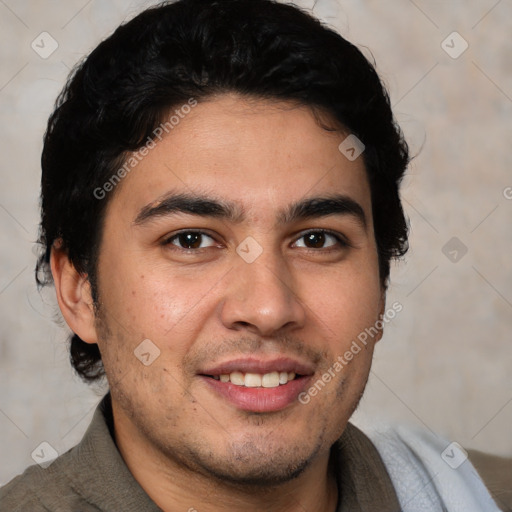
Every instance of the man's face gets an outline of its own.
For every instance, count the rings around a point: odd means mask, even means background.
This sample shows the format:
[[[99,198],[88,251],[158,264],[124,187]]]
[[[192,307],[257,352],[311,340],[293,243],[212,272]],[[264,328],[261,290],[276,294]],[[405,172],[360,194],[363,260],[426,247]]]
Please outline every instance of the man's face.
[[[347,364],[333,372],[333,365],[364,329],[374,325],[383,311],[383,291],[379,277],[369,189],[362,157],[350,162],[337,148],[347,134],[329,132],[319,127],[309,109],[258,101],[248,103],[234,95],[225,95],[198,105],[125,177],[108,205],[98,265],[99,317],[97,324],[98,342],[111,389],[117,431],[123,430],[166,461],[207,475],[238,482],[277,482],[292,478],[330,448],[343,431],[362,394],[370,368],[373,346],[372,341]],[[297,399],[330,370],[336,375],[306,405]],[[229,208],[203,203],[193,203],[199,198],[217,202]],[[322,205],[310,199],[331,199]]]

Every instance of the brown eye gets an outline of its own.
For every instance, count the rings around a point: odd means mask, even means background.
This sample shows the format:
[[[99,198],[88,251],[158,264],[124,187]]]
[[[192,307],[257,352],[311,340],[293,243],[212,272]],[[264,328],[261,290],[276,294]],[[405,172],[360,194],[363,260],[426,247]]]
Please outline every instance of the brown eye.
[[[341,237],[332,233],[322,230],[315,231],[311,231],[302,235],[294,245],[311,249],[324,249],[337,246],[344,247],[348,245]],[[302,240],[304,241],[302,243],[298,242]]]
[[[171,237],[166,240],[165,245],[170,244],[186,250],[206,248],[204,247],[210,247],[214,245],[214,240],[210,236],[206,234],[201,232],[189,231],[184,231]]]
[[[320,232],[321,233],[310,233],[304,236],[304,240],[307,247],[320,248],[324,246],[326,237],[325,234]]]

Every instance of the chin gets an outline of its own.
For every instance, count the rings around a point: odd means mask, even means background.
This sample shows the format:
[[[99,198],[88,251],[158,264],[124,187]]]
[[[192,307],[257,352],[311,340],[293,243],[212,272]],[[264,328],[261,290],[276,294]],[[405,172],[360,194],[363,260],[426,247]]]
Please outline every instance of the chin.
[[[301,460],[289,461],[278,466],[273,466],[266,462],[261,462],[253,464],[236,464],[232,466],[203,467],[203,470],[208,471],[209,476],[226,483],[236,486],[245,487],[274,487],[288,482],[298,477],[307,469],[310,464],[310,459],[303,459]]]
[[[320,443],[305,452],[303,444],[295,447],[289,447],[274,448],[268,445],[248,442],[231,448],[230,453],[224,455],[212,454],[206,458],[197,453],[190,455],[196,466],[201,468],[201,472],[222,482],[236,486],[251,487],[271,487],[288,482],[298,477],[310,466],[320,450]]]

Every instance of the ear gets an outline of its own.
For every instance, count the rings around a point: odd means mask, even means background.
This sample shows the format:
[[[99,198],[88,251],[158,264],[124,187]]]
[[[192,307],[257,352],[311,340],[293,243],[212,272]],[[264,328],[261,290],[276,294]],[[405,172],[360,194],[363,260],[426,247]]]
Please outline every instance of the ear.
[[[52,248],[50,260],[51,270],[55,286],[58,303],[62,314],[68,326],[76,334],[86,343],[97,343],[97,336],[95,326],[95,316],[90,283],[86,274],[80,274],[69,260],[67,252],[59,248],[58,242]]]
[[[386,294],[385,290],[382,290],[381,299],[380,297],[379,306],[379,313],[378,320],[382,320],[383,316],[384,317],[386,305]],[[381,324],[380,328],[378,328],[378,333],[375,337],[374,339],[375,343],[376,343],[382,339],[384,332],[384,321],[382,321]]]

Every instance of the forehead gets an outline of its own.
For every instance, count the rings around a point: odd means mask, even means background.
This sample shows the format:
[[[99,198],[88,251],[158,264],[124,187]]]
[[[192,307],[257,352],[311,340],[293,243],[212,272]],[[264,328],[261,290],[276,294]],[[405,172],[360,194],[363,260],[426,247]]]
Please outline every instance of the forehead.
[[[174,107],[168,118],[173,117],[161,139],[155,138],[153,145],[121,181],[111,202],[114,210],[134,211],[156,203],[172,190],[224,198],[239,204],[243,211],[259,218],[270,216],[291,202],[310,196],[340,193],[356,199],[368,214],[371,210],[370,194],[363,157],[350,161],[337,148],[349,133],[329,131],[321,127],[310,108],[289,103],[242,98],[236,95],[225,94],[187,109]]]

